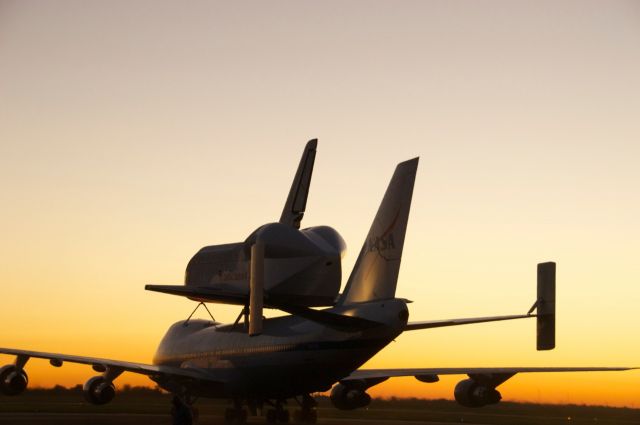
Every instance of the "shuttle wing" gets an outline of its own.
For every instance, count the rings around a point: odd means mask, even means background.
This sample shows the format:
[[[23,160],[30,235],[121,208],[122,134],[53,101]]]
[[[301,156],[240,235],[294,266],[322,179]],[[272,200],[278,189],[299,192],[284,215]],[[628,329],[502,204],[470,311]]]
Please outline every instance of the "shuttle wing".
[[[176,285],[151,285],[144,286],[146,290],[156,292],[186,297],[195,301],[244,306],[249,304],[250,300],[250,295],[248,290],[234,290],[223,288],[200,286]],[[308,306],[320,306],[327,303],[314,295],[307,296],[303,295],[291,296],[287,294],[265,294],[264,299],[265,307],[281,309],[288,312],[287,305],[292,308],[299,307],[303,309]]]
[[[264,306],[267,308],[274,308],[324,325],[334,329],[353,331],[374,328],[382,325],[381,323],[362,318],[338,314],[327,310],[316,310],[300,305],[293,304],[288,298],[282,299],[276,296],[271,296],[264,299]],[[237,305],[247,305],[249,301],[249,297],[248,293],[243,293],[220,290],[215,288],[199,287],[192,287],[180,285],[145,285],[146,290],[188,297],[193,300],[203,302],[212,302]],[[299,297],[298,301],[303,297]]]
[[[187,286],[183,285],[146,285],[145,289],[149,291],[157,292],[186,297],[195,301],[204,302],[212,302],[224,304],[239,305],[246,305],[249,301],[249,292],[232,291],[216,288]]]
[[[118,372],[129,372],[151,376],[155,376],[162,375],[175,378],[206,380],[220,382],[220,379],[213,377],[211,373],[204,369],[192,368],[181,368],[177,367],[153,365],[99,358],[71,355],[24,350],[5,348],[0,348],[0,354],[14,355],[18,357],[18,361],[26,362],[30,358],[48,359],[53,363],[57,361],[57,367],[64,362],[92,365],[94,370],[102,372],[108,369],[114,370]]]

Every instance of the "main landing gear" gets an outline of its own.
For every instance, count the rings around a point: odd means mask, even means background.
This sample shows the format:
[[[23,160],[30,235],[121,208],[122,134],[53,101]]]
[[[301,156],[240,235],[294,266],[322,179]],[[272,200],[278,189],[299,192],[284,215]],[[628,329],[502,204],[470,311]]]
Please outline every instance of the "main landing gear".
[[[317,402],[308,394],[304,394],[301,399],[295,398],[301,408],[295,410],[293,416],[293,422],[301,424],[313,424],[317,423]],[[283,406],[286,402],[282,400],[277,400],[274,405],[275,408],[269,409],[266,412],[266,423],[288,423],[290,420],[290,415],[288,410]]]
[[[300,408],[294,412],[294,418],[295,422],[305,424],[315,424],[318,418],[317,413],[317,403],[314,398],[307,394],[302,396],[302,401],[295,400],[299,402]]]
[[[275,408],[271,408],[266,410],[265,418],[267,423],[288,423],[290,419],[289,411],[283,407],[283,401],[278,400],[275,404]]]
[[[194,400],[187,396],[183,397],[177,396],[179,395],[174,395],[172,402],[171,417],[172,415],[172,425],[193,425],[197,417],[197,411],[192,407]]]
[[[230,407],[225,410],[224,421],[225,424],[242,424],[246,423],[247,419],[247,411],[242,406],[242,402],[238,399],[233,399],[234,407]]]
[[[257,402],[251,400],[247,402],[251,415],[256,416],[259,407],[264,415],[266,423],[270,424],[281,423],[289,423],[291,420],[290,412],[286,407],[286,400],[279,399],[274,401],[266,400]],[[301,408],[295,410],[293,416],[293,422],[300,424],[313,424],[317,423],[317,403],[310,395],[306,394],[299,399],[295,398]],[[226,408],[224,418],[226,424],[244,424],[247,420],[248,412],[243,406],[242,400],[233,399],[233,407]],[[271,406],[266,409],[262,408],[263,404]]]

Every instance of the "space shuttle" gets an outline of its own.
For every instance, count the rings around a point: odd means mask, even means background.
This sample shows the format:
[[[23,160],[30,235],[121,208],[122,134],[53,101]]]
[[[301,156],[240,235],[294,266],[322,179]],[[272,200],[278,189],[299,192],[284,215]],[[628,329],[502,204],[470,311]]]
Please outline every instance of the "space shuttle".
[[[346,244],[338,232],[330,226],[318,226],[300,229],[307,203],[317,146],[317,139],[312,139],[306,144],[279,221],[262,225],[252,232],[244,241],[203,247],[190,260],[186,269],[184,285],[146,285],[147,290],[183,296],[196,301],[241,305],[245,306],[244,313],[253,315],[253,319],[248,322],[254,325],[251,334],[259,334],[262,308],[274,308],[304,316],[309,307],[335,306],[341,285],[342,273],[341,262],[346,250]]]

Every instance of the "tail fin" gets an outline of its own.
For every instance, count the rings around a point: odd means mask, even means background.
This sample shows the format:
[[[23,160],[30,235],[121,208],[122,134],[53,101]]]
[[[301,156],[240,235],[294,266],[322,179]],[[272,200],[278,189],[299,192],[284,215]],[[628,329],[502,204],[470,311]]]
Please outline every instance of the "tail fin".
[[[293,227],[299,230],[306,206],[315,158],[317,143],[317,139],[312,139],[306,145],[290,190],[287,200],[283,209],[279,222]]]
[[[344,291],[337,305],[345,305],[360,302],[394,298],[408,219],[418,162],[418,157],[398,164],[377,213]]]

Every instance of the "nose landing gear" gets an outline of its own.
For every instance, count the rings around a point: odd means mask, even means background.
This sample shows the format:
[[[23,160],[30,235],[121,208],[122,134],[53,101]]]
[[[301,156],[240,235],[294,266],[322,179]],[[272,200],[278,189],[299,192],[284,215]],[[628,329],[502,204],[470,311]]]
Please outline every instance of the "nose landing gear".
[[[286,402],[286,400],[277,400],[274,404],[275,408],[267,409],[265,417],[267,423],[288,423],[290,419],[289,411],[283,406]]]
[[[247,415],[247,410],[242,407],[242,401],[238,399],[233,399],[234,407],[230,407],[225,410],[224,423],[227,424],[242,424],[246,423],[248,414]]]
[[[286,407],[286,400],[282,399],[270,400],[247,400],[247,404],[249,411],[243,407],[243,400],[239,399],[233,399],[233,407],[230,407],[225,410],[224,421],[225,424],[246,424],[249,412],[255,417],[260,409],[264,415],[266,423],[270,424],[283,423],[281,424],[289,423],[292,419],[289,411]],[[295,398],[300,407],[294,411],[293,418],[293,423],[304,424],[316,424],[318,419],[317,410],[317,402],[308,394],[304,394],[300,399]],[[263,404],[270,405],[268,409],[263,410]]]
[[[183,397],[177,396],[179,395],[174,395],[172,402],[171,417],[172,415],[172,425],[193,425],[197,417],[197,412],[192,406],[194,400],[187,396]]]

